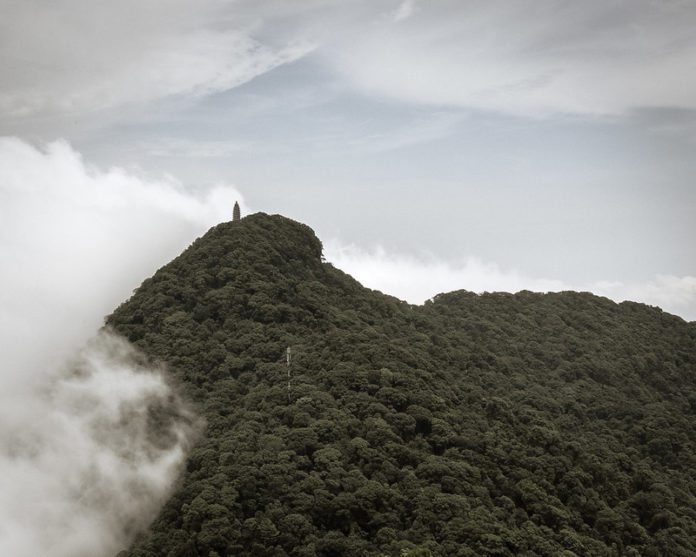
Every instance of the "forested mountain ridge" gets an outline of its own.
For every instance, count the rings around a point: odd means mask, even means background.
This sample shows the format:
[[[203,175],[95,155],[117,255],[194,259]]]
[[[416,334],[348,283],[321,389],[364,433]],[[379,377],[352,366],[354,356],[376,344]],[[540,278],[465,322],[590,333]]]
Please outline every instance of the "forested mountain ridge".
[[[696,430],[696,325],[646,305],[614,302],[585,293],[477,295],[462,291],[439,295],[423,306],[414,306],[365,287],[321,259],[322,246],[310,228],[282,217],[255,214],[236,222],[218,225],[148,280],[106,322],[154,359],[164,361],[177,384],[207,423],[203,437],[191,453],[179,485],[153,525],[132,546],[129,556],[398,556],[403,549],[422,548],[422,555],[696,556]],[[291,347],[290,386],[285,359],[287,347]]]

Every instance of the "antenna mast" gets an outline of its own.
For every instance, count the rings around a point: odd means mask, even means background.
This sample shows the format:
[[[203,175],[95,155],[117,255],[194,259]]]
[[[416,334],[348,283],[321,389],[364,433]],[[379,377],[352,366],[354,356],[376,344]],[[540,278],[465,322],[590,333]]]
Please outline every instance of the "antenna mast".
[[[288,403],[290,403],[290,399],[291,377],[291,348],[287,346],[286,353],[287,378],[288,380],[287,387],[287,391]]]

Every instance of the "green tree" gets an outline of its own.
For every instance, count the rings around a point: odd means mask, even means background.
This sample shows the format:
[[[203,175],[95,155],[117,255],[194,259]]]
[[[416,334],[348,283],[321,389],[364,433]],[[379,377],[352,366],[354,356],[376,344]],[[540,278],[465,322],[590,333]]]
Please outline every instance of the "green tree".
[[[423,306],[414,306],[364,287],[321,259],[322,244],[308,227],[282,217],[254,214],[239,222],[219,224],[147,281],[108,320],[108,324],[167,367],[169,376],[207,424],[170,498],[153,524],[134,541],[130,557],[359,557],[373,555],[453,557],[536,555],[696,555],[696,486],[692,474],[696,452],[696,325],[640,304],[614,302],[585,293],[441,294]],[[288,400],[285,349],[293,346],[293,396]],[[153,424],[169,418],[153,410]]]

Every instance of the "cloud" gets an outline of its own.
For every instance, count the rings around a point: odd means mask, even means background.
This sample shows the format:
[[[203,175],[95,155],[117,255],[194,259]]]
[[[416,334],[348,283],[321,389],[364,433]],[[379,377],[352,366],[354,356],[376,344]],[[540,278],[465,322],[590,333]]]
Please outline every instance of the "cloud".
[[[343,77],[341,85],[373,96],[411,103],[539,116],[551,114],[616,115],[641,107],[696,108],[696,42],[691,31],[696,23],[696,10],[682,1],[620,0],[610,3],[563,0],[523,0],[513,3],[502,0],[443,1],[425,3],[412,0],[344,3],[333,0],[314,0],[301,3],[203,0],[194,5],[184,0],[154,0],[144,7],[141,2],[95,3],[61,0],[48,7],[34,0],[6,0],[0,30],[3,40],[0,64],[4,85],[0,94],[0,114],[6,118],[52,114],[80,115],[96,110],[142,104],[174,96],[197,98],[236,87],[314,51],[332,72]],[[335,90],[338,84],[332,81],[325,90]]]
[[[100,326],[102,317],[124,299],[143,279],[180,252],[194,238],[213,224],[230,218],[234,201],[238,199],[246,212],[243,197],[232,187],[222,185],[194,194],[172,179],[149,180],[117,168],[102,170],[84,163],[79,154],[64,142],[54,142],[40,150],[18,139],[0,138],[0,250],[4,270],[0,295],[0,309],[12,318],[0,320],[0,335],[8,344],[3,353],[6,362],[18,350],[22,366],[46,353],[42,366],[53,360],[51,351],[26,351],[23,341],[29,334],[35,343],[39,337],[43,345],[75,347]],[[67,315],[72,326],[57,335]]]
[[[608,297],[617,301],[631,300],[657,306],[669,312],[680,316],[687,320],[696,321],[696,277],[689,276],[657,275],[654,279],[642,282],[600,281],[590,284],[589,291]]]
[[[562,280],[533,277],[513,269],[503,269],[498,266],[475,257],[468,257],[456,263],[401,253],[390,253],[380,247],[368,250],[353,245],[345,246],[335,239],[325,243],[326,259],[354,277],[366,286],[373,288],[415,304],[419,304],[439,293],[463,289],[479,293],[500,291],[511,292],[526,290],[541,292],[555,292],[567,290],[588,291],[618,301],[630,300],[658,306],[687,320],[696,320],[696,277],[661,275],[644,282],[596,281],[585,283],[574,283]]]
[[[3,42],[0,66],[4,84],[0,96],[0,116],[19,117],[40,114],[80,114],[135,103],[142,103],[177,95],[196,97],[236,87],[278,66],[300,58],[312,49],[310,44],[290,39],[284,44],[276,45],[261,42],[252,36],[254,26],[248,9],[231,10],[229,4],[208,0],[192,4],[179,0],[149,2],[147,6],[133,0],[114,3],[99,2],[87,4],[73,0],[61,0],[49,6],[30,0],[26,2],[7,1],[0,27]]]
[[[400,3],[393,16],[395,22],[402,21],[412,16],[416,8],[416,0],[405,0]]]
[[[13,556],[50,555],[54,557],[112,557],[127,547],[137,533],[153,519],[168,495],[198,428],[197,421],[173,393],[160,373],[143,366],[141,357],[122,339],[104,331],[94,338],[63,371],[41,387],[4,389],[0,392],[0,553]]]
[[[638,107],[696,108],[696,41],[691,33],[696,21],[696,12],[689,3],[624,0],[609,3],[544,0],[528,0],[512,3],[501,0],[476,0],[464,3],[454,0],[419,5],[418,17],[410,17],[413,4],[406,2],[400,5],[394,18],[377,20],[355,31],[350,38],[350,48],[343,42],[336,42],[325,59],[355,87],[368,94],[406,102],[497,111],[523,115],[542,116],[550,114],[617,115]]]
[[[142,142],[138,147],[139,151],[143,151],[151,156],[158,157],[190,158],[199,159],[222,158],[241,153],[249,153],[259,148],[252,142],[222,141],[206,140],[196,141],[180,138],[162,138],[155,140]]]
[[[381,153],[419,145],[442,139],[454,134],[464,118],[461,113],[439,111],[429,115],[417,117],[411,121],[399,124],[396,128],[382,133],[367,133],[358,138],[347,142],[346,147],[353,148],[372,153]]]
[[[0,554],[23,556],[41,554],[59,557],[110,556],[132,536],[132,522],[146,523],[166,495],[187,444],[190,419],[177,403],[170,403],[182,418],[171,423],[171,442],[161,447],[151,439],[145,417],[150,406],[166,408],[172,394],[159,374],[145,370],[134,353],[120,340],[101,335],[72,365],[67,364],[103,323],[103,317],[129,296],[135,287],[212,225],[230,219],[235,199],[246,209],[242,196],[232,187],[222,185],[194,194],[172,179],[150,180],[118,168],[104,170],[88,165],[66,142],[54,142],[40,149],[15,138],[1,138],[0,147],[0,323]],[[126,410],[132,413],[125,422],[119,417]]]

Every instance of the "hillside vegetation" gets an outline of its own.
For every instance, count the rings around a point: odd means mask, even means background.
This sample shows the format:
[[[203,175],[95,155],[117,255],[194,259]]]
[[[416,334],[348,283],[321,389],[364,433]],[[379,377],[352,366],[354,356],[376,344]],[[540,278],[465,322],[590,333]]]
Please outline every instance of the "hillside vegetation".
[[[181,482],[157,519],[128,552],[131,557],[398,556],[405,549],[416,555],[455,556],[696,556],[696,325],[646,305],[614,302],[585,293],[443,294],[418,307],[366,288],[321,259],[322,245],[310,228],[282,217],[257,214],[215,227],[147,281],[106,322],[154,359],[163,361],[180,389],[207,423],[204,436],[190,454]],[[290,384],[288,388],[287,346],[291,348]]]

